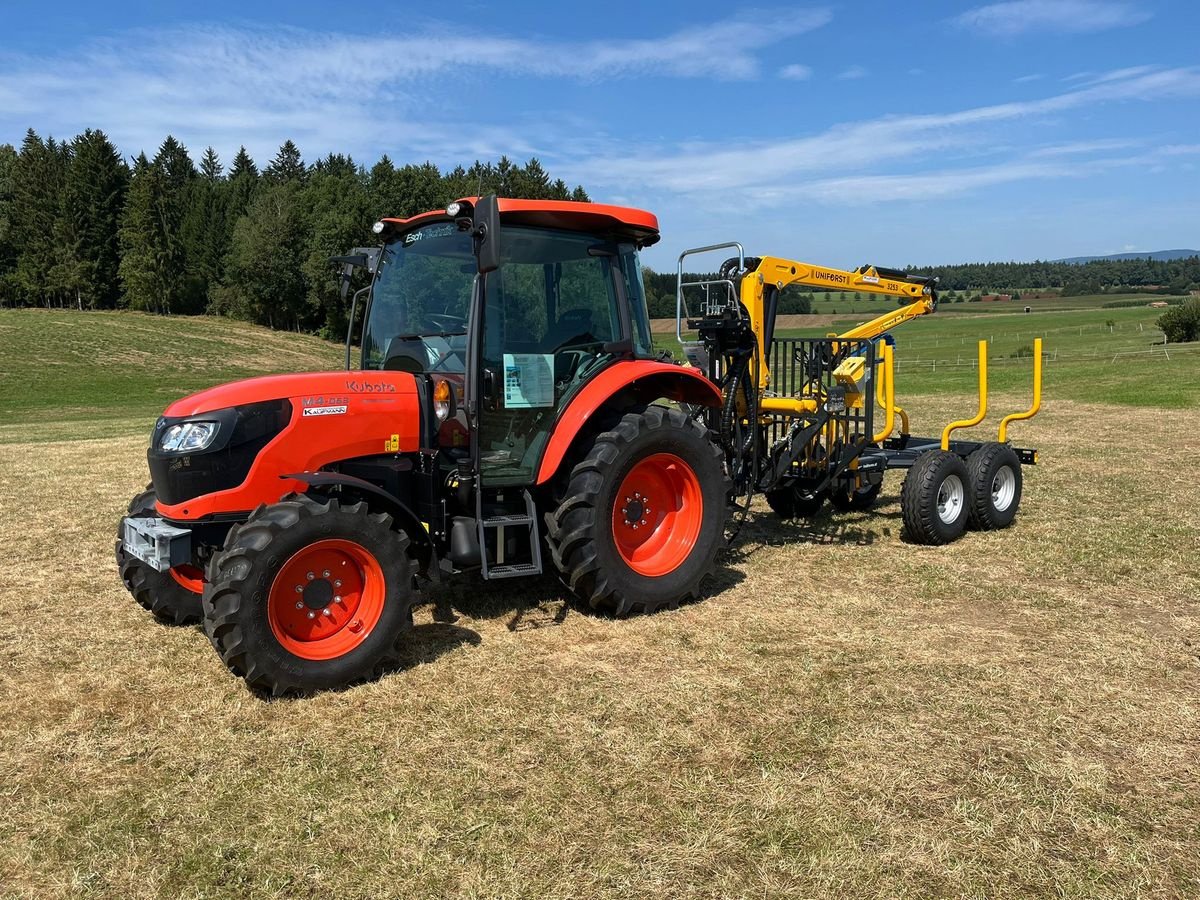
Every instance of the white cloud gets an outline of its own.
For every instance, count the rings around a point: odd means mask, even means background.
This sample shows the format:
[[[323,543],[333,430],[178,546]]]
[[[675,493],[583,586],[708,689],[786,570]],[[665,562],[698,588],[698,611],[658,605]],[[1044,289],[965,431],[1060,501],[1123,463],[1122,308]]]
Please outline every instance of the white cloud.
[[[348,150],[358,155],[380,146],[396,146],[398,133],[407,148],[435,150],[453,141],[459,154],[529,153],[533,146],[502,128],[474,124],[467,135],[449,118],[444,105],[447,84],[467,85],[483,71],[586,82],[647,76],[720,80],[754,79],[761,75],[763,49],[819,28],[832,18],[827,8],[806,8],[748,13],[647,38],[574,41],[469,33],[435,24],[403,34],[350,35],[281,27],[244,29],[211,26],[131,31],[61,53],[36,56],[5,53],[0,62],[0,139],[18,140],[31,123],[44,133],[71,134],[98,122],[125,152],[150,151],[170,132],[197,149],[210,142],[227,155],[243,141],[257,158],[270,154],[286,136],[305,148]]]
[[[847,68],[838,74],[837,78],[841,80],[850,80],[863,78],[868,75],[868,70],[863,66],[855,64]]]
[[[609,145],[594,155],[563,160],[562,165],[575,180],[593,186],[619,185],[625,190],[660,191],[699,197],[717,192],[753,192],[765,202],[781,195],[776,185],[795,184],[840,184],[836,172],[859,178],[883,178],[879,185],[903,184],[906,195],[913,195],[924,185],[941,194],[983,184],[987,178],[1047,177],[1079,163],[1054,162],[1053,157],[1105,152],[1136,145],[1130,139],[1109,139],[1071,143],[1034,151],[1033,155],[1004,163],[1002,168],[979,169],[945,181],[938,173],[897,176],[861,174],[882,165],[920,162],[934,154],[945,162],[1004,152],[995,139],[997,127],[1119,101],[1151,101],[1200,96],[1200,68],[1179,68],[1146,73],[1138,76],[1103,80],[1092,86],[1036,100],[1006,103],[935,114],[893,116],[836,125],[816,134],[770,141],[650,146]],[[1192,145],[1180,145],[1178,156]],[[1168,147],[1155,152],[1166,155]],[[1011,140],[1011,127],[1004,131]]]
[[[812,74],[812,69],[806,65],[798,64],[790,64],[779,70],[779,77],[788,80],[806,80],[810,78]]]
[[[1013,83],[1021,84],[1024,83],[1028,83],[1040,80],[1045,76],[1039,73],[1033,73],[1022,76],[1013,79]]]
[[[1085,33],[1138,24],[1151,18],[1151,13],[1131,3],[1112,0],[1007,0],[975,8],[959,14],[954,20],[957,24],[989,36],[1011,37],[1030,32]]]

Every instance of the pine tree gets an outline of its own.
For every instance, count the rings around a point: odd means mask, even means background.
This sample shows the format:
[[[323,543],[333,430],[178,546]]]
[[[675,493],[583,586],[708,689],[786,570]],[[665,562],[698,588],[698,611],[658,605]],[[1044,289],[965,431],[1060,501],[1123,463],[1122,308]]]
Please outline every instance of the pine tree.
[[[294,142],[288,139],[284,143],[271,163],[263,172],[264,179],[272,183],[301,182],[305,179],[307,171],[302,159],[301,154]]]
[[[18,161],[17,150],[10,144],[0,144],[0,306],[15,304],[17,292],[14,269],[16,264],[17,252],[12,233],[12,208],[14,185],[14,175]]]
[[[572,193],[571,198],[573,201],[582,202],[590,202],[590,198],[589,196],[582,186],[577,186]]]
[[[62,211],[61,199],[66,157],[52,137],[43,142],[33,129],[28,129],[13,172],[13,195],[11,203],[12,238],[17,254],[15,279],[19,292],[26,300],[50,306],[53,298],[53,285],[50,274],[55,263],[56,245]]]
[[[190,211],[194,197],[192,188],[198,173],[185,147],[172,136],[167,136],[151,164],[160,174],[161,191],[156,198],[156,211],[162,227],[158,231],[159,245],[158,285],[166,312],[187,313],[200,312],[203,308],[203,287],[195,273],[195,264],[202,252],[202,245],[197,230],[185,231],[184,224],[191,218]]]
[[[61,288],[74,291],[78,305],[90,308],[112,309],[118,305],[121,289],[118,273],[120,260],[119,229],[129,178],[128,168],[111,142],[103,132],[88,129],[72,141],[72,158],[66,175],[63,193],[63,213],[60,219],[59,253],[63,270],[56,279]]]
[[[224,257],[227,250],[229,231],[226,221],[226,205],[228,186],[222,176],[223,168],[215,150],[209,146],[203,155],[198,177],[190,182],[188,209],[182,226],[192,303],[206,307],[210,304],[212,292],[222,278]]]
[[[119,274],[124,290],[123,303],[133,309],[155,312],[165,312],[159,287],[159,249],[162,243],[158,213],[163,188],[161,172],[148,161],[143,152],[135,160],[119,233],[121,256]]]

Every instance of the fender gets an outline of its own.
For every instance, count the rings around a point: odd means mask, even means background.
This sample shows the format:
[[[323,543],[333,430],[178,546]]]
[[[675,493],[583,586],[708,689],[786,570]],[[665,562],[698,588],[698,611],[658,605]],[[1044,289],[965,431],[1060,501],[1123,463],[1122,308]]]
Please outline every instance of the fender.
[[[325,472],[305,472],[301,473],[280,475],[281,479],[299,481],[316,488],[332,486],[343,486],[367,493],[382,500],[388,510],[401,524],[412,541],[420,545],[431,546],[431,542],[427,529],[414,512],[391,493],[368,481],[354,476],[339,473]]]
[[[675,364],[642,360],[629,360],[616,363],[603,370],[579,391],[561,414],[546,447],[538,472],[537,484],[544,484],[554,476],[579,432],[598,410],[620,392],[632,389],[639,399],[650,400],[662,398],[712,407],[720,406],[722,399],[721,390],[696,369]]]

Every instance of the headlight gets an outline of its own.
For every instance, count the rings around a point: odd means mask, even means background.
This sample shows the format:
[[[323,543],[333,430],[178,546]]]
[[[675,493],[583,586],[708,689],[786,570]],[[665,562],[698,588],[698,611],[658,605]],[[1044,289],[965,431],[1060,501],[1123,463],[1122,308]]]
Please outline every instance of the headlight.
[[[194,452],[204,450],[212,443],[219,429],[219,422],[186,422],[173,425],[164,432],[159,445],[159,450],[174,452]]]

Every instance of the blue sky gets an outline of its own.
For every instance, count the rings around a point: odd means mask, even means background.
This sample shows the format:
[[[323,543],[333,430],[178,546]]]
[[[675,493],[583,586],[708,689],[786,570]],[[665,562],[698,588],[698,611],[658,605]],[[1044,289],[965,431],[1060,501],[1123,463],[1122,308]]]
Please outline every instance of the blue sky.
[[[666,270],[683,247],[738,238],[749,251],[846,266],[1043,258],[1200,245],[1200,3],[1158,0],[1016,0],[996,3],[878,2],[751,6],[727,2],[543,2],[345,5],[297,0],[258,3],[8,2],[0,34],[0,141],[19,143],[27,127],[62,137],[92,126],[106,130],[124,153],[151,152],[169,131],[197,155],[211,143],[226,161],[243,142],[261,164],[291,137],[309,160],[336,149],[369,164],[385,152],[397,161],[432,161],[444,167],[481,158],[538,156],[553,175],[584,184],[596,200],[643,206],[659,214],[665,238],[646,260]]]

